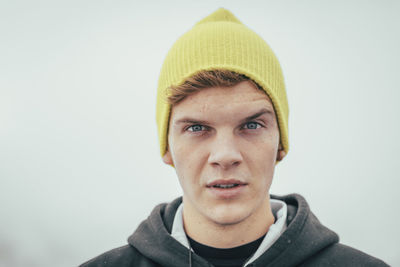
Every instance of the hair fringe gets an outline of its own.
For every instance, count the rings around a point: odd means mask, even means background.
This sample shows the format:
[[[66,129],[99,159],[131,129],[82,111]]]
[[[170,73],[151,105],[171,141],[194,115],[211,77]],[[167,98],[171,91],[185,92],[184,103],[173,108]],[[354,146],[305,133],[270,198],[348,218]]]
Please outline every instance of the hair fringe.
[[[243,81],[251,81],[259,90],[261,87],[245,75],[241,74],[229,70],[219,69],[214,70],[201,71],[188,78],[180,85],[176,86],[172,86],[168,88],[168,95],[167,100],[172,106],[177,104],[182,101],[187,97],[205,88],[218,87],[230,87],[234,86]]]

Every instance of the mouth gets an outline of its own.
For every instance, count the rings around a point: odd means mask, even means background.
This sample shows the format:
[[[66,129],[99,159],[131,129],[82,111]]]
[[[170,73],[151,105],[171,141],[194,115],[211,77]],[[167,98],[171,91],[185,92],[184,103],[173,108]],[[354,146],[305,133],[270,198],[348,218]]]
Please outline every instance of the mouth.
[[[207,184],[206,187],[209,188],[225,189],[229,189],[241,186],[244,186],[248,184],[239,180],[233,179],[228,180],[224,180],[220,179],[222,180],[211,181],[213,182]]]
[[[240,185],[238,184],[218,184],[211,187],[216,188],[226,189],[233,188]]]
[[[221,180],[216,180],[209,183],[206,186],[212,196],[217,199],[229,200],[236,199],[240,198],[246,191],[246,187],[248,184],[242,181],[235,179],[231,179],[227,180],[219,179]]]

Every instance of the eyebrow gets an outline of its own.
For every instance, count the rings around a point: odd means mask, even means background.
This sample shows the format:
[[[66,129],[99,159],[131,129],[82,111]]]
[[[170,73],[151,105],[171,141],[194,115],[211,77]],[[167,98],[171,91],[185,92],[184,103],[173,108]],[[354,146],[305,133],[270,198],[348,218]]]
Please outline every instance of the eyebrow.
[[[173,123],[176,124],[186,123],[191,124],[208,124],[208,122],[203,120],[199,120],[191,118],[185,118],[187,117],[180,119]]]
[[[261,110],[243,119],[242,122],[249,121],[253,120],[265,114],[270,115],[268,116],[273,116],[274,114],[274,112],[269,109],[263,108]]]
[[[248,121],[253,120],[265,114],[272,116],[274,115],[274,112],[269,109],[263,108],[262,109],[255,113],[241,120],[241,122],[245,122]],[[200,120],[188,117],[184,117],[184,118],[177,120],[174,124],[188,123],[193,124],[208,124],[208,122],[204,120]]]

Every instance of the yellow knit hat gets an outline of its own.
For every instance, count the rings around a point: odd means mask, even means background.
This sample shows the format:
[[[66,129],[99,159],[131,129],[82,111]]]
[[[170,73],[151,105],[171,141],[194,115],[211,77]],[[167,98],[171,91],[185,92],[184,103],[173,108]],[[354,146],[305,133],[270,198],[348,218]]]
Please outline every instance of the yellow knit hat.
[[[272,101],[275,111],[280,131],[280,141],[286,154],[289,148],[288,137],[288,105],[283,76],[278,60],[271,49],[263,39],[244,25],[228,10],[221,8],[199,22],[190,30],[177,40],[168,53],[162,67],[158,83],[156,118],[161,156],[165,154],[167,147],[167,136],[171,106],[167,103],[168,87],[180,85],[188,78],[200,71],[218,69],[225,69],[246,75],[264,89]]]

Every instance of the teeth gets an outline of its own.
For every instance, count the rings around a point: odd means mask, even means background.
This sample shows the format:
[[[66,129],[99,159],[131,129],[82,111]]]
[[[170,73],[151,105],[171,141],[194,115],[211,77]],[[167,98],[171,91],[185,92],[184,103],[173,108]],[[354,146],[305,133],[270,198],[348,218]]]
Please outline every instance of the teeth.
[[[214,187],[219,188],[232,188],[236,186],[238,186],[238,184],[217,184],[219,185],[214,185]]]

